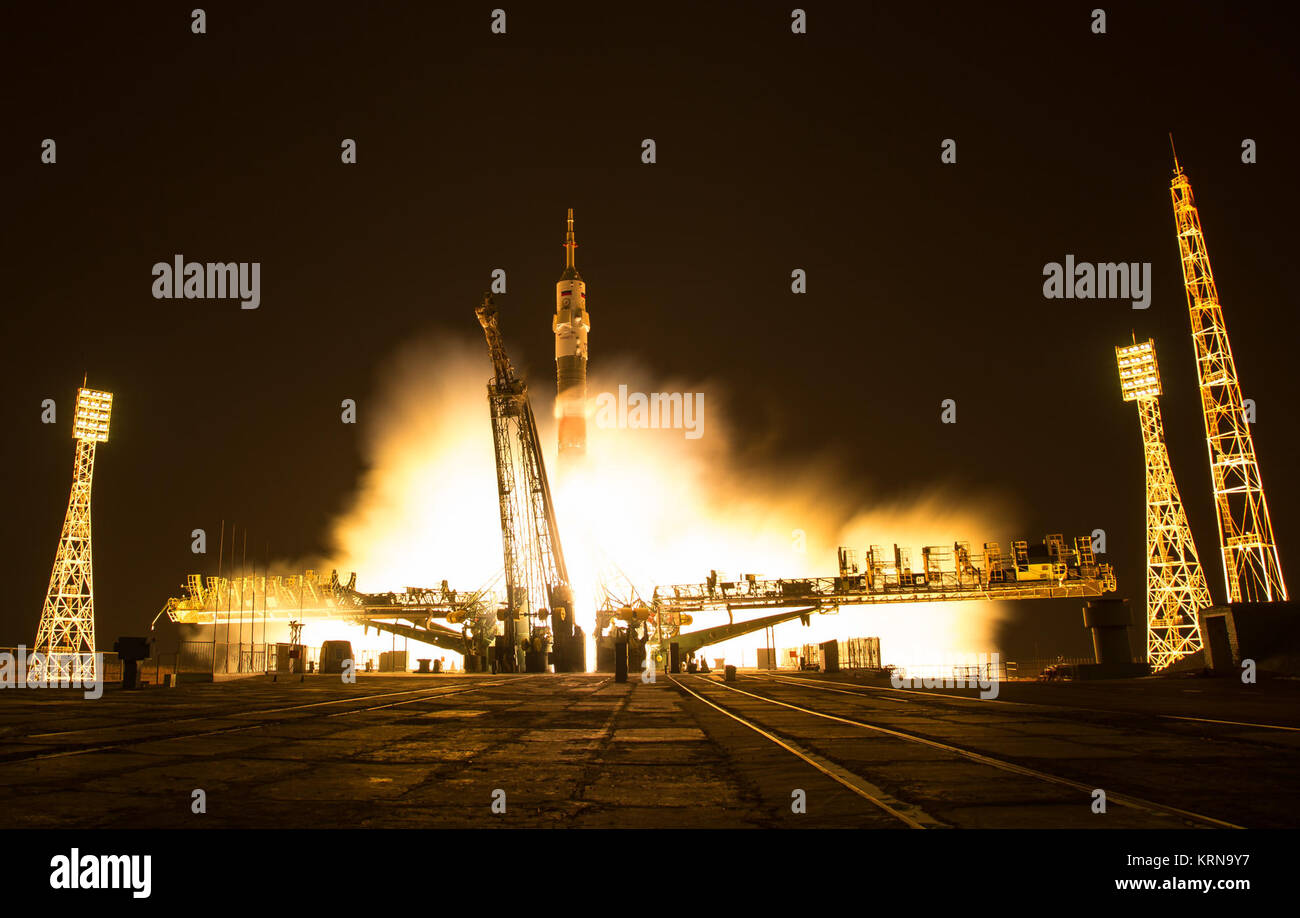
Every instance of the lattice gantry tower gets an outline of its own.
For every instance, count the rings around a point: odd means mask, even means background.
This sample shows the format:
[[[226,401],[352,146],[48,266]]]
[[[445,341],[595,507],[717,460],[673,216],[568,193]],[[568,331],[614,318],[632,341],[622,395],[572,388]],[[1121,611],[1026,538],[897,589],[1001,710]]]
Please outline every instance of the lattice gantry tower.
[[[1216,507],[1225,580],[1229,602],[1284,601],[1287,596],[1249,424],[1245,417],[1241,389],[1190,183],[1175,158],[1175,173],[1171,183],[1171,194],[1189,311]]]
[[[557,671],[566,671],[575,662],[569,646],[575,636],[572,593],[535,420],[525,381],[514,369],[505,350],[497,309],[487,294],[475,313],[485,333],[495,373],[488,387],[495,450],[508,612],[505,623],[506,671],[513,671],[521,620],[530,625],[530,646],[542,661],[548,640],[554,642]],[[550,634],[533,620],[551,617]]]
[[[89,681],[96,679],[91,527],[91,491],[96,444],[107,441],[113,395],[106,392],[81,387],[76,401],[73,436],[76,441],[74,476],[67,510],[37,633],[34,652],[43,655],[46,677],[51,680]]]
[[[1211,604],[1210,594],[1170,463],[1158,399],[1162,392],[1153,339],[1115,348],[1123,399],[1137,402],[1145,457],[1147,586],[1147,660],[1155,671],[1164,669],[1183,657],[1202,649],[1197,620],[1198,610]]]

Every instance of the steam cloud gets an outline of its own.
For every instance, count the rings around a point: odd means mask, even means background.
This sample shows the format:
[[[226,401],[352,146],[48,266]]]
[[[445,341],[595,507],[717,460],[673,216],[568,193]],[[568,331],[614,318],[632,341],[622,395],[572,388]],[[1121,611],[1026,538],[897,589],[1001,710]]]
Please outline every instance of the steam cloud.
[[[610,429],[588,424],[588,467],[575,480],[557,480],[550,367],[528,375],[582,625],[589,628],[598,601],[597,576],[615,565],[647,600],[655,585],[703,581],[711,568],[728,580],[750,573],[774,578],[834,574],[837,545],[863,550],[871,544],[909,546],[919,567],[921,546],[969,539],[975,551],[986,538],[1006,539],[1018,530],[1003,498],[976,499],[936,487],[917,500],[872,491],[865,457],[855,457],[857,470],[848,474],[844,457],[823,456],[779,472],[742,456],[726,422],[726,391],[719,383],[655,381],[631,360],[604,360],[589,378],[589,399],[624,384],[634,391],[705,392],[703,437],[687,440],[680,430]],[[333,567],[358,573],[360,589],[369,591],[436,585],[445,578],[458,590],[474,590],[499,575],[502,563],[492,438],[485,386],[492,372],[481,340],[445,336],[408,346],[392,363],[370,412],[367,470],[351,508],[335,522]],[[885,662],[924,663],[992,649],[993,628],[1002,611],[992,602],[847,606],[837,615],[815,616],[811,628],[792,623],[777,627],[777,646],[793,646],[839,637],[880,635]],[[761,633],[711,648],[708,654],[754,664],[753,648],[764,645]],[[694,626],[713,624],[717,618],[706,613]]]

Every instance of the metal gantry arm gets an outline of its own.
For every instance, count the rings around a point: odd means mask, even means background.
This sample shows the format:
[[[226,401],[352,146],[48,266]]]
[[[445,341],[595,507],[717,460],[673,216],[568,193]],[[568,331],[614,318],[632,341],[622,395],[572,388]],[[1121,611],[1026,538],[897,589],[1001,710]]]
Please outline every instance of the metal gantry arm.
[[[913,571],[908,551],[895,546],[890,560],[876,546],[867,552],[864,568],[860,570],[847,549],[840,550],[841,574],[834,577],[763,579],[750,575],[736,581],[723,581],[713,572],[706,582],[656,587],[651,605],[657,612],[810,607],[823,608],[857,604],[983,600],[1010,600],[1100,596],[1117,588],[1112,566],[1095,561],[1089,538],[1078,538],[1071,549],[1060,535],[1050,535],[1044,541],[1045,555],[1031,554],[1026,543],[1016,542],[1011,558],[1003,559],[995,543],[987,543],[984,559],[970,553],[967,543],[954,543],[957,565],[949,569],[947,549],[936,546],[923,549],[923,569]]]
[[[517,375],[505,350],[497,309],[490,295],[486,295],[475,313],[484,331],[495,373],[487,388],[493,428],[506,590],[505,643],[509,653],[500,665],[514,668],[514,649],[522,636],[517,633],[518,621],[526,617],[529,623],[529,643],[535,665],[545,658],[548,640],[554,644],[557,671],[581,666],[576,647],[572,594],[534,415],[525,382]],[[550,615],[550,629],[536,623]]]
[[[354,572],[345,585],[334,570],[328,580],[321,579],[313,569],[300,574],[247,576],[234,579],[190,574],[184,595],[168,598],[162,610],[173,622],[189,624],[210,624],[232,609],[255,608],[259,617],[278,622],[304,618],[329,618],[361,622],[383,618],[405,618],[415,623],[441,618],[457,621],[468,611],[485,602],[483,592],[461,593],[450,589],[445,580],[438,588],[410,587],[400,592],[362,593],[355,589],[356,577]]]

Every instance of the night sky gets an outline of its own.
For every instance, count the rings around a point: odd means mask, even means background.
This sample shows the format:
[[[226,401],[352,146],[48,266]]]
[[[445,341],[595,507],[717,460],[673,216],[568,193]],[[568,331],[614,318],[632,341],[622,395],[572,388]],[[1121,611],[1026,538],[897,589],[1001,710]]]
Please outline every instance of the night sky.
[[[5,608],[0,613],[0,646],[32,641],[58,538],[72,471],[71,404],[82,378],[117,395],[110,442],[98,452],[94,509],[98,643],[141,632],[194,565],[189,531],[235,519],[277,558],[328,552],[331,520],[349,506],[362,469],[368,397],[379,389],[386,361],[413,337],[480,335],[472,311],[495,266],[509,271],[510,294],[500,300],[513,357],[539,373],[533,392],[552,392],[550,317],[566,206],[578,212],[579,262],[591,294],[593,353],[631,354],[662,379],[707,379],[726,387],[744,462],[768,468],[827,451],[878,494],[904,498],[938,486],[1011,500],[1028,539],[1106,529],[1123,596],[1143,597],[1142,459],[1135,407],[1119,398],[1113,345],[1154,335],[1167,393],[1162,403],[1174,466],[1216,601],[1224,594],[1169,191],[1171,130],[1196,194],[1245,396],[1258,402],[1255,440],[1286,575],[1300,585],[1300,494],[1295,477],[1294,256],[1300,237],[1292,203],[1298,77],[1290,24],[1265,7],[1192,3],[1133,9],[1097,2],[1054,4],[807,3],[808,35],[790,34],[790,3],[506,4],[508,34],[490,34],[490,4],[207,4],[207,35],[190,33],[190,5],[8,4],[0,38],[3,211],[3,429]],[[262,307],[245,312],[232,300],[154,300],[150,267],[179,253],[199,261],[261,261]],[[1069,254],[1080,261],[1152,263],[1152,307],[1139,312],[1125,300],[1044,300],[1042,267]],[[1022,604],[1009,649],[1054,639],[1084,652],[1077,601]],[[360,424],[339,424],[341,398],[358,399]],[[938,423],[943,398],[958,400],[958,424]],[[1107,35],[1091,34],[1090,9],[1107,8]],[[58,400],[59,424],[40,424],[42,399]],[[358,165],[340,164],[342,138],[358,141]],[[790,270],[808,271],[808,294],[790,293]],[[953,537],[1007,541],[1020,532],[970,532]],[[942,139],[957,140],[958,163],[940,163]],[[57,165],[39,162],[45,137],[57,140]],[[1241,163],[1242,138],[1258,142],[1258,163]],[[645,137],[656,139],[658,163],[640,163]]]

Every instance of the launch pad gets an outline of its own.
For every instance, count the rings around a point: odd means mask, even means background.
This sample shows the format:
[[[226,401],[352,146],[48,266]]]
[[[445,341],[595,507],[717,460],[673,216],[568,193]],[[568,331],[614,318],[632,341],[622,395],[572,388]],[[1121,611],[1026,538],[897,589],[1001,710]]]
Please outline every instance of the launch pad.
[[[1088,538],[1076,538],[1071,548],[1059,533],[1034,546],[1015,540],[1007,557],[995,542],[985,542],[983,554],[972,553],[968,542],[923,548],[921,566],[914,570],[909,551],[894,544],[891,554],[876,546],[866,551],[861,567],[852,549],[840,549],[838,576],[815,578],[720,580],[714,571],[704,583],[655,587],[650,602],[615,603],[608,598],[596,615],[597,670],[614,671],[614,643],[630,642],[634,672],[649,652],[661,669],[669,665],[672,645],[681,656],[788,621],[850,606],[910,602],[1011,600],[1096,597],[1115,591],[1115,575],[1108,564],[1096,561]],[[509,615],[508,603],[485,589],[459,593],[444,582],[437,588],[409,587],[402,592],[360,593],[355,572],[344,584],[334,570],[326,580],[310,569],[302,574],[246,577],[237,580],[189,574],[186,595],[169,598],[160,612],[177,624],[215,626],[236,607],[256,622],[283,624],[313,620],[344,622],[398,635],[485,662],[498,637],[496,623]],[[567,671],[549,655],[549,639],[542,639],[528,672]],[[689,630],[697,613],[725,610],[728,623]],[[736,620],[735,612],[780,611]]]
[[[439,590],[408,588],[403,593],[362,594],[332,571],[329,583],[318,583],[314,573],[239,581],[240,611],[250,590],[254,617],[260,591],[264,618],[298,604],[298,615],[334,617],[465,654],[467,662],[491,660],[492,672],[581,672],[587,669],[586,644],[527,383],[508,357],[497,306],[487,294],[475,313],[486,338],[493,374],[488,386],[503,553],[504,597],[457,594],[444,580]],[[625,676],[625,660],[652,654],[660,666],[716,642],[851,604],[1102,596],[1117,589],[1112,566],[1097,559],[1092,539],[1048,534],[1038,546],[1015,540],[1005,559],[997,542],[985,542],[982,557],[965,542],[923,547],[920,566],[914,566],[908,549],[893,545],[892,559],[879,545],[868,548],[861,568],[852,549],[840,548],[837,576],[769,579],[751,574],[729,582],[712,570],[705,583],[654,587],[650,600],[613,596],[603,584],[594,629],[599,664],[612,660]],[[1248,423],[1189,180],[1175,155],[1171,194],[1195,345],[1228,595],[1287,599]],[[1147,658],[1154,670],[1164,669],[1202,650],[1197,616],[1211,601],[1166,448],[1158,398],[1163,392],[1152,338],[1139,343],[1134,333],[1132,344],[1115,348],[1122,396],[1138,404],[1147,463]],[[572,208],[567,212],[564,271],[556,284],[554,317],[559,461],[570,473],[581,477],[586,459],[588,338],[591,326],[585,282],[577,268]],[[187,596],[170,598],[163,609],[174,622],[215,622],[221,595],[231,602],[231,582],[191,574]],[[728,624],[685,631],[696,611],[726,610]],[[783,610],[738,623],[733,614],[739,610]]]

